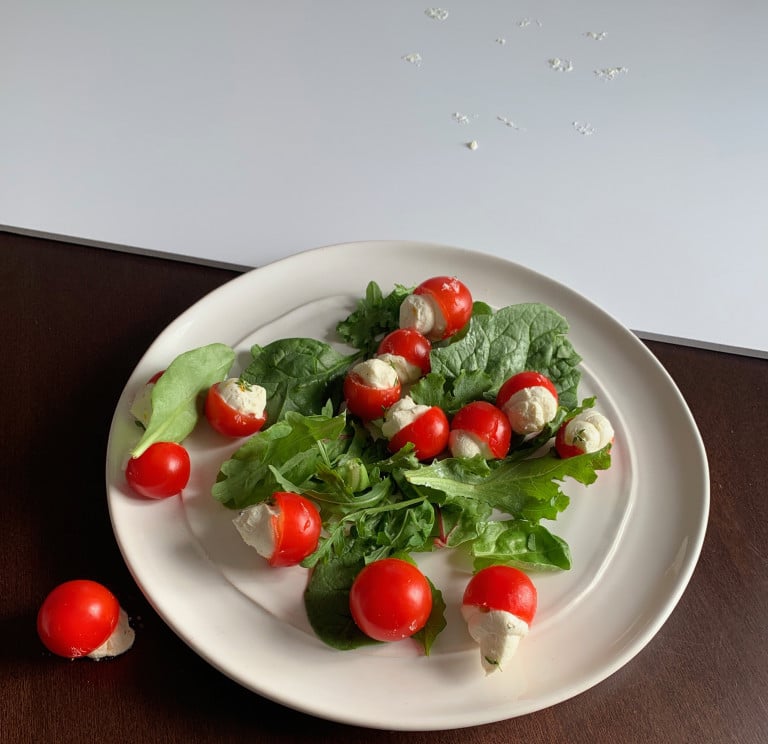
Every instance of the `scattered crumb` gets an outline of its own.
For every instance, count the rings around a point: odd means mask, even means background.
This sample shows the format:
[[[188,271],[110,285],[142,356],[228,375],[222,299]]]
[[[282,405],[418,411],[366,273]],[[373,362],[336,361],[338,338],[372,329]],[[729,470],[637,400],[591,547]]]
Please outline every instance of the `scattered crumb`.
[[[584,136],[591,136],[595,131],[593,126],[589,122],[581,123],[575,120],[572,124],[576,131],[580,134]]]
[[[478,142],[475,140],[473,140],[467,143],[467,145],[468,149],[473,150],[473,151],[478,149]]]
[[[424,13],[430,18],[434,20],[441,21],[445,20],[448,17],[449,13],[446,9],[436,7],[432,8],[427,8]]]
[[[477,118],[476,115],[469,115],[458,112],[453,112],[452,117],[458,124],[462,125],[466,125],[473,118]]]
[[[558,72],[571,72],[574,68],[571,60],[562,60],[556,57],[548,60],[550,67],[554,70]]]
[[[513,121],[503,116],[497,116],[497,120],[504,124],[506,127],[511,128],[518,131],[525,131]]]
[[[607,35],[607,32],[603,31],[600,32],[588,31],[583,34],[587,37],[597,41],[603,41]]]
[[[411,53],[403,56],[402,59],[407,62],[416,66],[421,66],[422,60],[422,56],[418,53]]]
[[[506,43],[506,39],[502,37],[499,37],[495,39],[495,42],[500,45],[505,45]]]
[[[622,74],[626,74],[629,70],[625,67],[613,67],[611,68],[607,68],[599,69],[594,71],[595,75],[602,80],[611,81]]]

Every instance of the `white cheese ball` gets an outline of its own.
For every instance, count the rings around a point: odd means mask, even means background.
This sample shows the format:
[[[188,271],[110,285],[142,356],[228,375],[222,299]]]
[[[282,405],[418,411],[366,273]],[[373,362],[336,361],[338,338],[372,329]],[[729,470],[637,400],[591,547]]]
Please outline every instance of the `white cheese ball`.
[[[392,439],[398,432],[410,424],[428,411],[430,407],[428,406],[415,403],[410,396],[404,396],[387,410],[384,421],[381,427],[382,434],[388,439]]]
[[[120,655],[131,648],[135,639],[135,632],[130,626],[127,613],[120,607],[118,623],[115,629],[106,641],[100,646],[87,655],[90,658],[98,660],[107,657],[112,657]]]
[[[228,378],[219,384],[218,391],[225,403],[241,413],[259,418],[263,416],[266,405],[266,391],[262,386],[249,384],[237,378]]]
[[[538,385],[521,389],[512,395],[505,403],[502,408],[509,420],[512,430],[518,434],[532,434],[540,431],[557,415],[558,401],[548,388]]]
[[[376,358],[388,364],[394,369],[399,380],[402,385],[409,385],[418,381],[422,375],[421,366],[410,363],[405,357],[388,353],[384,353],[376,356]]]
[[[446,329],[446,321],[440,308],[434,299],[429,294],[410,294],[402,301],[399,312],[399,328],[413,328],[429,338],[440,338]]]
[[[462,458],[471,458],[481,454],[484,459],[494,459],[494,456],[490,449],[487,442],[477,435],[471,432],[463,430],[451,430],[449,437],[449,448],[453,457]]]
[[[469,633],[474,640],[480,644],[481,664],[487,675],[497,670],[502,670],[514,655],[518,647],[520,640],[526,636],[529,630],[528,624],[510,612],[499,610],[489,610],[473,605],[462,605],[462,614],[467,623]]]
[[[380,358],[372,358],[359,363],[352,368],[351,372],[359,377],[366,386],[377,389],[386,389],[394,387],[398,382],[398,374],[394,367],[386,361]]]
[[[275,550],[275,537],[273,525],[273,518],[279,514],[279,509],[271,506],[264,502],[246,508],[232,521],[245,543],[256,550],[258,554],[267,559],[271,558]]]
[[[575,446],[585,453],[595,452],[606,446],[614,438],[614,429],[606,417],[596,411],[590,410],[579,414],[566,423],[564,434],[564,440],[567,445]]]

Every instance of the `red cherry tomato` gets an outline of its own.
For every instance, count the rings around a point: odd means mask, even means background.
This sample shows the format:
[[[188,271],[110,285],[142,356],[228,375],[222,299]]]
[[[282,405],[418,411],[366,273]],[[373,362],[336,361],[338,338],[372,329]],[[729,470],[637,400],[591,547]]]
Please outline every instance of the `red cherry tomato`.
[[[260,430],[265,424],[267,419],[266,412],[260,416],[242,412],[225,401],[220,391],[220,383],[216,383],[209,388],[206,398],[205,407],[205,415],[211,426],[222,435],[230,437],[240,437],[249,436]]]
[[[499,459],[505,457],[509,450],[512,432],[508,417],[498,408],[487,401],[475,401],[464,406],[455,415],[451,423],[451,431],[465,431],[473,434],[486,443],[493,457]]]
[[[440,338],[448,338],[462,329],[470,319],[472,313],[473,301],[470,291],[461,281],[454,277],[444,276],[438,276],[427,279],[414,289],[414,294],[423,294],[431,296],[440,309],[446,324]]]
[[[353,619],[362,632],[373,639],[386,642],[397,641],[411,636],[423,628],[429,618],[432,608],[432,594],[428,580],[415,565],[398,558],[385,558],[369,564],[359,572],[350,590],[349,605]]]
[[[391,332],[382,339],[377,350],[377,355],[386,354],[400,356],[421,369],[422,375],[428,374],[431,368],[430,354],[431,350],[431,342],[417,330],[410,328],[403,328]]]
[[[349,372],[344,379],[343,391],[348,410],[355,415],[364,420],[371,420],[382,417],[386,409],[400,398],[402,389],[399,380],[393,387],[385,388],[376,388],[366,385],[359,375],[353,372]]]
[[[42,642],[52,652],[62,657],[73,658],[87,655],[103,644],[111,635],[118,624],[120,607],[117,599],[107,588],[96,582],[88,580],[73,580],[64,583],[53,589],[43,602],[37,616],[37,631]]]
[[[389,451],[393,453],[397,452],[408,443],[412,443],[417,460],[425,460],[434,457],[442,452],[448,444],[450,428],[446,414],[438,406],[433,406],[412,422],[398,431],[390,440],[388,446]]]
[[[478,571],[468,583],[463,596],[463,604],[480,607],[485,610],[500,610],[510,612],[530,625],[537,610],[537,591],[531,579],[522,571],[514,567],[503,565],[493,565]]]
[[[137,493],[147,498],[160,499],[180,493],[189,481],[191,467],[188,452],[180,444],[172,442],[158,442],[149,446],[139,457],[130,459],[126,469],[126,479],[130,487]]]
[[[322,525],[321,517],[315,505],[303,496],[290,492],[275,492],[272,497],[279,509],[279,514],[274,517],[273,525],[275,538],[275,549],[268,561],[271,566],[291,566],[296,565],[313,552],[317,547]]]
[[[542,374],[534,371],[524,371],[510,377],[501,387],[497,395],[496,404],[501,409],[509,399],[516,393],[525,388],[541,386],[547,389],[554,397],[557,402],[558,394],[556,388],[549,378]]]
[[[555,448],[559,456],[564,459],[565,459],[583,454],[585,450],[574,444],[568,444],[565,440],[565,433],[566,427],[569,422],[565,420],[558,430],[555,437]]]

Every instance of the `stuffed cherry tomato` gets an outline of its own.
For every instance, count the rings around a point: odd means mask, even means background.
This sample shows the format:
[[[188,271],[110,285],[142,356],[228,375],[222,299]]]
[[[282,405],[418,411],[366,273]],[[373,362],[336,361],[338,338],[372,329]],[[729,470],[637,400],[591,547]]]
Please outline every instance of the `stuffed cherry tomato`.
[[[50,592],[40,607],[37,617],[37,631],[42,642],[51,652],[67,658],[115,656],[131,647],[135,634],[128,624],[128,619],[112,592],[99,583],[88,580],[73,580],[61,584]]]
[[[364,567],[356,577],[350,590],[349,605],[353,620],[363,633],[376,640],[386,642],[398,641],[411,636],[423,628],[428,621],[432,608],[432,593],[428,580],[415,565],[398,558],[385,558],[373,562]]]
[[[430,459],[441,453],[448,446],[450,427],[446,414],[439,407],[416,404],[409,396],[405,396],[388,409],[381,431],[389,441],[388,448],[393,454],[409,443],[413,444],[416,457],[420,460]]]
[[[481,570],[472,577],[465,590],[462,603],[462,614],[467,622],[470,635],[480,644],[481,662],[487,674],[502,668],[514,654],[521,639],[527,634],[537,608],[537,591],[534,584],[525,573],[516,568],[504,565],[494,565]]]
[[[549,378],[535,371],[525,371],[512,376],[502,386],[497,394],[496,405],[507,415],[514,433],[525,435],[539,432],[556,417],[559,402],[557,390]]]
[[[317,548],[322,526],[322,521],[316,506],[304,496],[290,492],[275,492],[270,502],[263,502],[245,509],[235,518],[234,523],[246,544],[252,547],[273,566],[280,567],[297,565]]]
[[[391,364],[395,369],[402,384],[411,384],[417,381],[423,376],[429,373],[431,366],[430,354],[431,350],[431,342],[422,333],[412,328],[400,328],[386,335],[381,341],[377,350],[377,357]]]
[[[468,458],[480,455],[485,459],[500,459],[506,456],[510,447],[512,430],[508,417],[497,407],[487,401],[476,401],[463,406],[452,419],[449,440],[449,447],[453,456]]]
[[[189,455],[184,447],[174,442],[158,442],[151,445],[138,457],[130,458],[126,468],[126,479],[129,486],[137,493],[147,498],[159,499],[179,494],[186,486],[189,480],[191,468]]]
[[[238,378],[229,378],[210,387],[206,397],[205,414],[210,424],[217,432],[230,437],[242,437],[251,435],[260,430],[266,422],[266,390],[258,385],[252,385]]]
[[[364,420],[370,420],[381,418],[384,414],[385,410],[400,398],[402,387],[396,371],[392,365],[383,360],[374,358],[357,364],[348,372],[344,380],[343,391],[346,404],[349,411]]]
[[[603,415],[596,411],[587,410],[564,422],[559,428],[555,438],[555,448],[561,458],[567,458],[587,453],[595,452],[603,448],[613,441],[614,431],[610,421]]]
[[[431,340],[445,339],[460,331],[469,321],[472,313],[473,299],[469,289],[460,281],[454,277],[444,276],[436,276],[423,281],[401,304],[399,319],[400,328],[414,328]]]

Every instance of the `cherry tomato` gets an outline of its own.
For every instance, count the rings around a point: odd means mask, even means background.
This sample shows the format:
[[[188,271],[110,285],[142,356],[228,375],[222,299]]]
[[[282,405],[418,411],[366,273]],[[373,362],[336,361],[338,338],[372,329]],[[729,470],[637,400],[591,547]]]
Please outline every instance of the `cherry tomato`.
[[[415,455],[419,460],[424,460],[434,457],[442,452],[447,446],[450,433],[450,426],[446,415],[443,410],[436,406],[432,406],[415,420],[398,431],[390,440],[388,446],[389,451],[393,453],[397,452],[408,443],[413,443]]]
[[[228,403],[221,394],[221,383],[216,383],[209,388],[206,398],[205,407],[205,415],[211,426],[222,435],[230,437],[240,437],[249,436],[260,430],[265,424],[267,419],[266,412],[260,416],[242,411]]]
[[[112,634],[118,624],[120,607],[117,599],[107,588],[96,582],[88,580],[73,580],[61,584],[50,592],[40,607],[37,617],[37,631],[42,642],[52,652],[62,657],[73,658],[87,655],[103,644]]]
[[[275,492],[272,497],[279,510],[279,514],[272,519],[275,539],[275,549],[268,561],[271,566],[291,566],[296,565],[313,552],[317,547],[322,525],[321,517],[315,505],[303,496],[292,492]]]
[[[601,449],[614,441],[614,430],[609,420],[603,415],[597,411],[587,410],[562,423],[555,436],[555,448],[559,456],[564,459],[597,451]]]
[[[180,493],[189,481],[191,467],[188,452],[180,444],[172,442],[158,442],[149,446],[139,457],[130,459],[126,469],[126,479],[130,487],[137,493],[147,498],[160,499]]]
[[[493,458],[502,458],[506,456],[509,450],[512,432],[508,417],[498,408],[487,401],[475,401],[464,406],[455,415],[451,423],[451,433],[465,431],[473,434],[486,444],[490,453]]]
[[[522,571],[514,567],[503,565],[493,565],[479,571],[470,579],[463,596],[463,605],[476,606],[486,610],[502,610],[513,614],[530,625],[537,610],[537,591],[531,579]]]
[[[364,420],[371,420],[382,417],[386,409],[400,398],[402,388],[399,379],[394,386],[386,388],[377,388],[366,385],[359,375],[351,371],[345,377],[343,391],[348,410],[352,413]]]
[[[407,362],[420,368],[422,375],[428,374],[431,368],[430,354],[431,350],[431,342],[420,332],[411,328],[403,328],[391,332],[382,339],[377,350],[377,355],[388,354],[403,357]]]
[[[369,564],[360,571],[352,585],[350,592],[349,605],[353,619],[362,632],[375,640],[388,642],[401,640],[411,636],[423,628],[429,618],[432,608],[432,594],[428,580],[415,565],[398,558],[384,558]]]
[[[414,294],[422,294],[431,296],[440,309],[445,321],[445,328],[439,338],[444,339],[450,337],[459,331],[469,322],[473,307],[473,300],[470,291],[461,281],[454,277],[444,276],[438,276],[427,279],[414,289]]]

